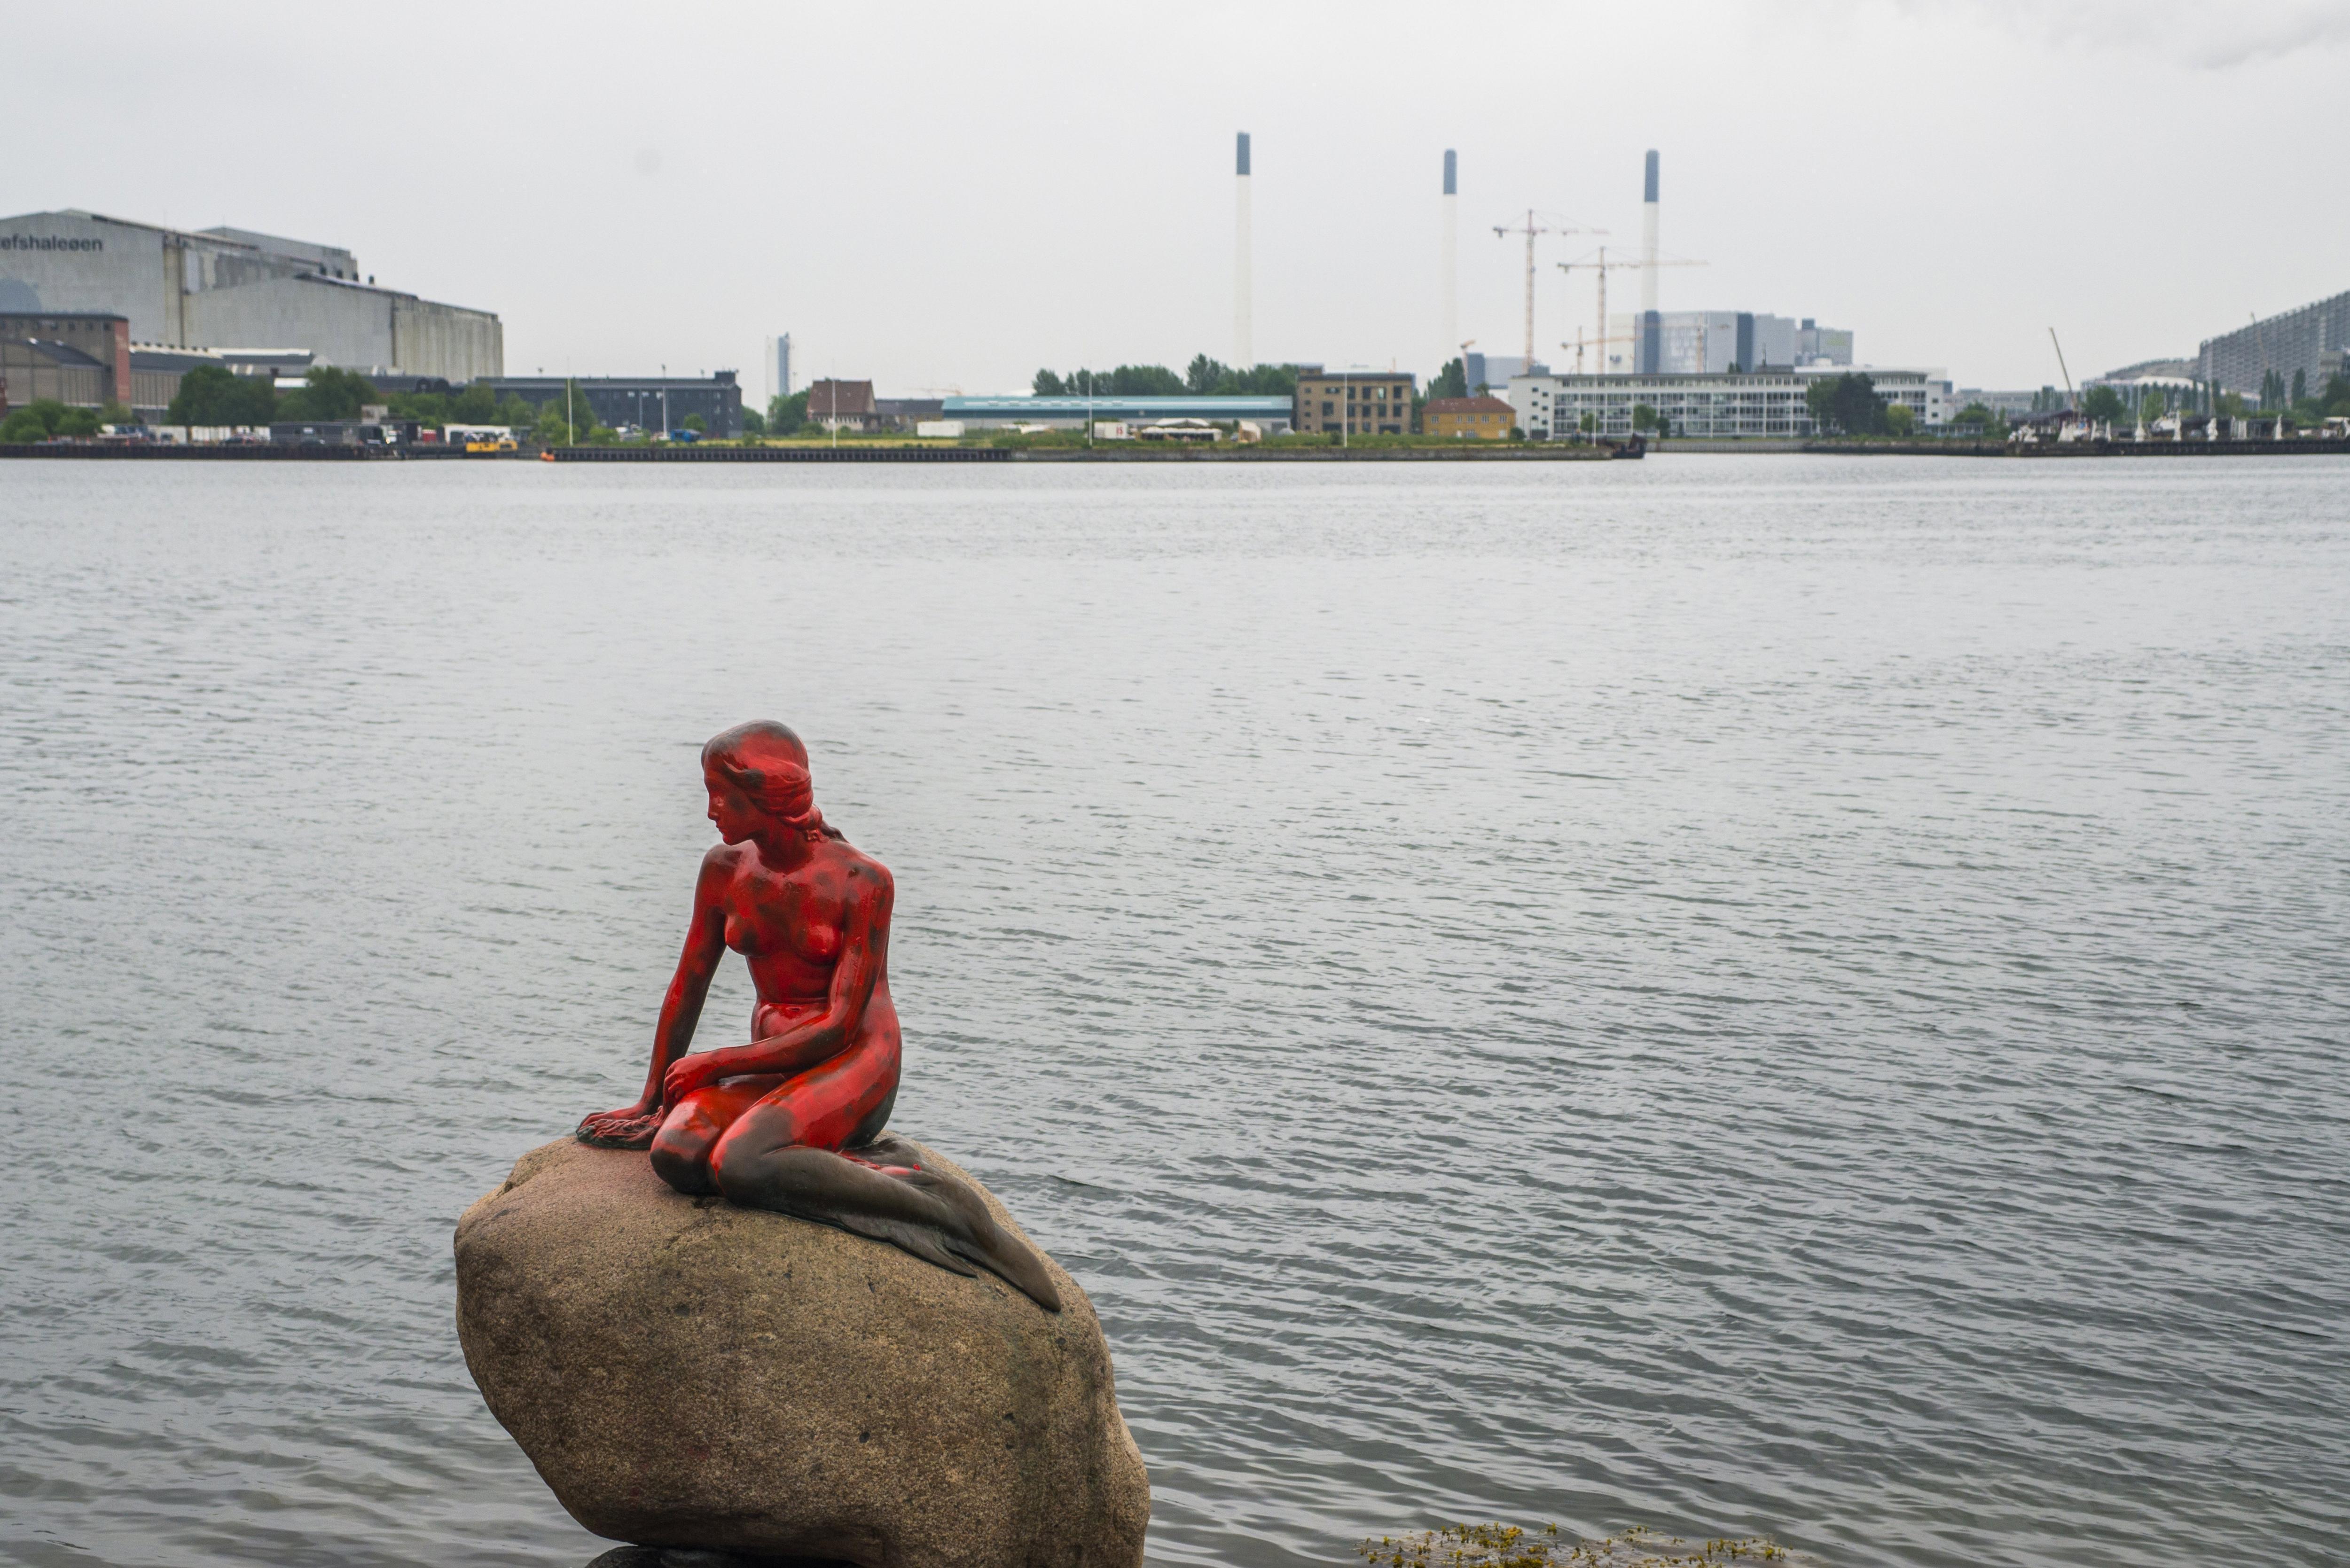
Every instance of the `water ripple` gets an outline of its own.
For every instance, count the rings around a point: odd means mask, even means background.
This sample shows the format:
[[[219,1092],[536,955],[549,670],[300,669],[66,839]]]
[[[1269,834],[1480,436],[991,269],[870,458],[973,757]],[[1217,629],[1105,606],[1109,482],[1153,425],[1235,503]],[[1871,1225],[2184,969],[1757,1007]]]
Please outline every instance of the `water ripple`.
[[[963,1157],[1094,1293],[1156,1488],[1155,1560],[1268,1568],[1344,1560],[1350,1537],[1473,1517],[1779,1537],[1836,1562],[2029,1565],[2341,1561],[2350,1518],[2350,1116],[2342,953],[2350,950],[2350,469],[2334,460],[2023,464],[1706,458],[1543,471],[808,472],[11,464],[0,475],[0,1085],[17,1106],[0,1246],[0,1557],[21,1563],[580,1564],[597,1554],[479,1404],[454,1348],[449,1226],[519,1151],[633,1092],[701,845],[693,747],[746,714],[786,716],[810,736],[827,813],[899,875],[895,979],[910,1048],[898,1124]],[[706,1014],[724,1040],[749,1013],[738,971]]]

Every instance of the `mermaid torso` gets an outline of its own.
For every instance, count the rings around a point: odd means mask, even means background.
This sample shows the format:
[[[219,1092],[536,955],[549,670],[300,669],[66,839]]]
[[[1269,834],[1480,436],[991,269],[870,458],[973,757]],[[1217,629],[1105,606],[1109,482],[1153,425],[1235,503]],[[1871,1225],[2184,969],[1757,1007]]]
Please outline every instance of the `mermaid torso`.
[[[730,846],[724,851],[726,881],[720,898],[725,945],[746,958],[761,1002],[782,1005],[810,998],[821,1004],[828,996],[836,969],[844,953],[854,894],[849,877],[850,866],[864,858],[845,846],[827,845],[826,851],[789,873],[778,874],[761,865],[754,851]],[[886,971],[876,981],[876,992],[886,992]]]

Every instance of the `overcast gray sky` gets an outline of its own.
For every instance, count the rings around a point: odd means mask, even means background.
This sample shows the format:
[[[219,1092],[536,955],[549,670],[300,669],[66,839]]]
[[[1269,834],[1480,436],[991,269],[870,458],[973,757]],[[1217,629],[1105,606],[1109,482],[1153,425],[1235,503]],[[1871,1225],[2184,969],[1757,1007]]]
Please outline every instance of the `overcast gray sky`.
[[[2075,375],[2194,348],[2199,337],[2350,287],[2340,140],[2350,0],[1946,0],[1719,5],[976,3],[894,5],[61,5],[0,0],[9,69],[0,213],[76,207],[193,228],[223,223],[349,246],[381,283],[503,315],[510,373],[739,369],[758,396],[761,338],[790,330],[802,372],[876,378],[885,392],[1021,389],[1035,368],[1232,356],[1232,133],[1253,133],[1257,357],[1432,369],[1443,356],[1437,279],[1440,152],[1461,151],[1461,331],[1497,353],[1522,343],[1523,244],[1490,233],[1534,206],[1638,244],[1642,151],[1663,154],[1663,248],[1711,265],[1662,274],[1665,306],[1768,310],[1854,328],[1864,361],[1944,366],[1967,385],[2035,386],[2058,379],[2046,328],[2058,327]],[[1551,268],[1596,241],[1545,240],[1537,310],[1544,352],[1593,319],[1591,283]]]

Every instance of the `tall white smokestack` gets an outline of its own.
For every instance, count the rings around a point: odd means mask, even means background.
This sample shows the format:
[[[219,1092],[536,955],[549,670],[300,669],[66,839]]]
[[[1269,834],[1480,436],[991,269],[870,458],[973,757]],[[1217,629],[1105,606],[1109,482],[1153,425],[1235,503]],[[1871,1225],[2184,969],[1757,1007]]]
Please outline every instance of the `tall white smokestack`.
[[[1659,160],[1658,151],[1650,149],[1646,155],[1645,183],[1643,215],[1642,302],[1643,313],[1659,310]]]
[[[1441,297],[1443,340],[1440,364],[1446,363],[1459,352],[1457,298],[1457,152],[1447,149],[1443,154],[1441,266]]]
[[[1253,322],[1251,151],[1249,132],[1239,132],[1237,141],[1236,184],[1236,265],[1234,293],[1234,361],[1236,369],[1246,369],[1253,367]]]

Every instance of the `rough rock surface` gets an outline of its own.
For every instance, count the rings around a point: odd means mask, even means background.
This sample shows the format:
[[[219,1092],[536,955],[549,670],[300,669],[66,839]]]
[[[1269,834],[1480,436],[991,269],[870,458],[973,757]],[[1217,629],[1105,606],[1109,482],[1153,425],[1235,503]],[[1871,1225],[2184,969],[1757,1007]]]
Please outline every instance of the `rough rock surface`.
[[[1050,1269],[1065,1307],[1050,1314],[995,1276],[961,1277],[886,1245],[822,1225],[674,1193],[653,1174],[644,1153],[591,1148],[567,1137],[523,1156],[505,1184],[468,1209],[455,1231],[459,1332],[469,1367],[486,1401],[573,1517],[596,1534],[641,1544],[837,1561],[879,1568],[1136,1568],[1150,1503],[1147,1474],[1117,1406],[1108,1353],[1088,1298],[1055,1263]],[[923,1147],[924,1165],[964,1173]],[[999,1224],[1014,1224],[991,1193],[986,1199]]]

